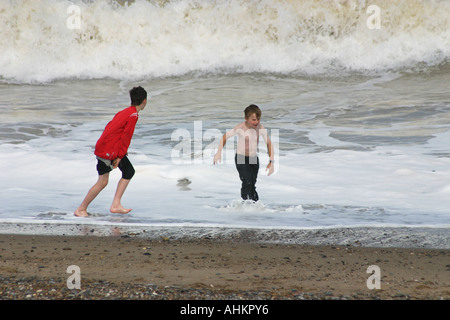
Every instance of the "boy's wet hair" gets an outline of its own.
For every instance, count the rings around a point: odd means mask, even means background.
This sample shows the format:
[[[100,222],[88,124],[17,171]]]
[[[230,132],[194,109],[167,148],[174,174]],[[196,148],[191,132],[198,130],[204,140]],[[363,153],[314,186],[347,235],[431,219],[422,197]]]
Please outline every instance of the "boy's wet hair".
[[[251,104],[244,110],[245,118],[249,118],[254,112],[256,115],[257,119],[260,119],[261,117],[261,112],[260,108],[256,105],[255,104]]]
[[[131,100],[131,105],[136,106],[137,106],[141,105],[143,101],[147,98],[147,93],[145,89],[140,86],[138,87],[134,87],[129,91]]]

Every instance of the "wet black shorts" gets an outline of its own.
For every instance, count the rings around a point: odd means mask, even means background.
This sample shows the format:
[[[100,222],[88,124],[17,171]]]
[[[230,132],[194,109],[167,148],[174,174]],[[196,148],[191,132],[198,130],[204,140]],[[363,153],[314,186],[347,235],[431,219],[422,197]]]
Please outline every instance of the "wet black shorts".
[[[127,157],[128,156],[124,156],[121,160],[118,167],[121,170],[122,174],[122,178],[125,179],[129,180],[134,176],[135,170],[133,166]],[[108,173],[113,170],[112,165],[112,161],[108,160],[102,159],[97,158],[98,161],[97,166],[97,170],[99,175],[102,175]]]

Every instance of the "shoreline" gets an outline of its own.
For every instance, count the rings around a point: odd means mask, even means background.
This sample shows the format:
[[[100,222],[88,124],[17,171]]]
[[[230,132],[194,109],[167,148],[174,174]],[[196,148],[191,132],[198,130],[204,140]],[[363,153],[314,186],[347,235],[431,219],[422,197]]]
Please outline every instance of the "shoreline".
[[[411,236],[403,230],[377,230],[377,234],[384,234],[384,246],[376,246],[376,242],[367,240],[375,235],[374,230],[307,230],[285,230],[287,234],[278,234],[271,230],[218,230],[196,229],[196,233],[185,234],[162,228],[150,230],[131,228],[119,230],[108,227],[109,233],[95,225],[81,225],[77,227],[71,226],[71,233],[83,231],[85,235],[25,234],[31,230],[22,229],[22,234],[7,233],[4,225],[0,232],[0,299],[9,300],[245,300],[450,300],[450,269],[448,248],[426,248],[426,242],[421,241],[422,247],[398,247],[393,244],[400,239],[402,244],[413,245],[414,241],[405,242],[403,238]],[[73,265],[80,267],[80,289],[69,289],[67,268]],[[377,265],[380,271],[380,289],[367,287],[370,274],[367,267]],[[312,243],[286,243],[286,239],[298,236],[297,242],[309,236]],[[354,239],[365,233],[369,235],[357,243]],[[346,242],[340,240],[353,232],[353,238]],[[446,236],[448,228],[440,231]]]
[[[299,229],[218,227],[186,226],[179,225],[169,226],[126,224],[104,224],[75,222],[63,223],[39,221],[40,222],[0,222],[0,234],[10,234],[40,236],[97,236],[101,237],[114,236],[129,236],[152,240],[166,239],[175,240],[191,240],[206,239],[222,241],[243,241],[248,242],[293,245],[344,245],[385,248],[414,248],[443,249],[450,250],[450,228],[420,227],[339,227]]]

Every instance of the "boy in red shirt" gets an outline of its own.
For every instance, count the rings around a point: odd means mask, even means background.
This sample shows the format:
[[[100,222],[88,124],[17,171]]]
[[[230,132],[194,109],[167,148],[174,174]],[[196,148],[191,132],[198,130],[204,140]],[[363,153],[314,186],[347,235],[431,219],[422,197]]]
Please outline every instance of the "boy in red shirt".
[[[147,92],[141,86],[130,89],[131,106],[117,113],[113,119],[108,123],[96,144],[95,151],[98,160],[97,169],[99,175],[98,180],[95,185],[91,188],[83,201],[74,213],[75,216],[82,217],[88,216],[87,207],[108,184],[109,172],[118,167],[122,172],[122,177],[118,183],[116,192],[110,210],[113,213],[127,214],[132,210],[124,208],[121,204],[121,199],[135,171],[131,163],[127,157],[127,152],[133,135],[139,112],[144,109],[147,103]]]

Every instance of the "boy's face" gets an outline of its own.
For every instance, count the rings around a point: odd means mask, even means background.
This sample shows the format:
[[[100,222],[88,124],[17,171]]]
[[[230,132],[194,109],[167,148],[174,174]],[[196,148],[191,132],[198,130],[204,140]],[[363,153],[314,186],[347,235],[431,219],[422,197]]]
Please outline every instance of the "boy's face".
[[[138,112],[139,112],[145,109],[145,108],[147,104],[147,99],[144,99],[140,105],[138,106],[134,106],[136,107]]]
[[[259,117],[258,119],[255,112],[248,117],[245,118],[246,122],[246,126],[249,128],[252,128],[256,129],[259,125],[260,121]]]

